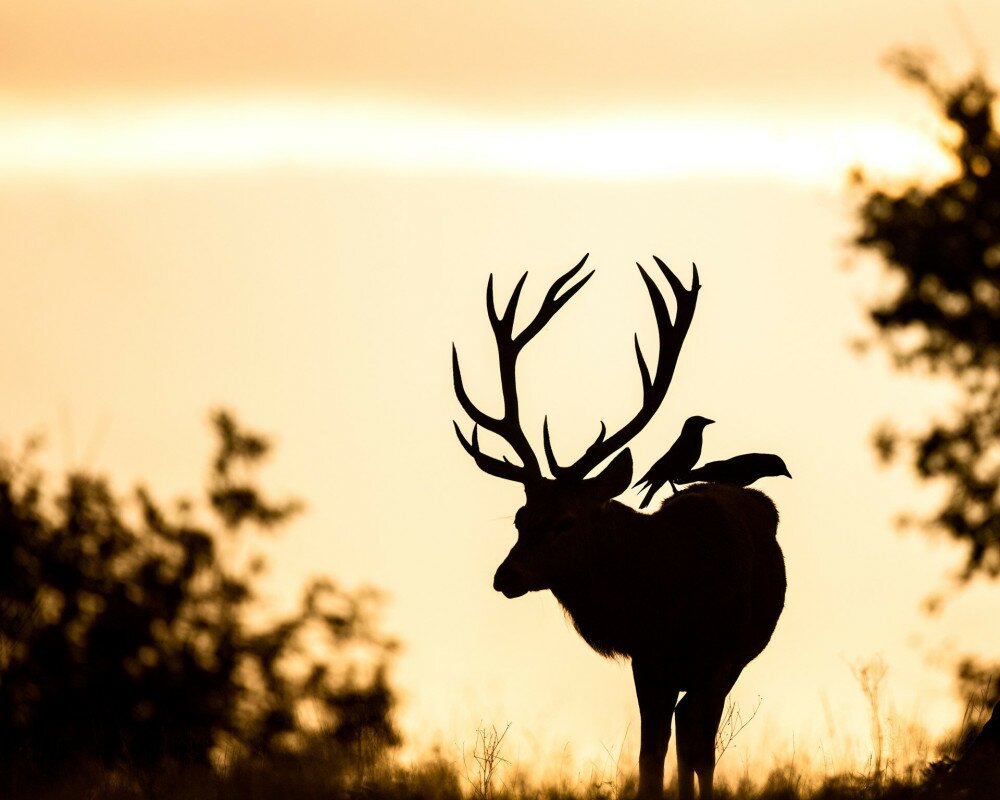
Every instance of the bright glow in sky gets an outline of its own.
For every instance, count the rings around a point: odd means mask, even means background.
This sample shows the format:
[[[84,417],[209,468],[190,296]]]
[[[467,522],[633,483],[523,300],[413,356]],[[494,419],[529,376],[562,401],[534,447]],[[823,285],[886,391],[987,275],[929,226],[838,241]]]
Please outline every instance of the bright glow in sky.
[[[265,166],[294,166],[463,171],[593,179],[658,180],[696,177],[769,178],[807,185],[838,186],[849,168],[859,163],[876,164],[882,173],[894,176],[945,171],[949,165],[938,147],[914,129],[878,119],[739,116],[697,109],[657,114],[522,120],[469,116],[383,103],[310,104],[264,99],[260,102],[137,105],[71,114],[59,109],[48,112],[0,109],[0,174],[11,176],[92,175],[241,169]]]

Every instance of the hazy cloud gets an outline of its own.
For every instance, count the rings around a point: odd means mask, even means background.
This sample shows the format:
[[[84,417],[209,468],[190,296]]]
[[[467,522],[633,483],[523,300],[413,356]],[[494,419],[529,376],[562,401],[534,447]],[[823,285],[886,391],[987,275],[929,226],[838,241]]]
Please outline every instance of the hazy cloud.
[[[454,0],[421,3],[392,0],[287,0],[281,3],[228,0],[103,0],[39,4],[33,0],[10,0],[0,7],[0,90],[9,97],[89,96],[94,94],[251,92],[293,89],[402,96],[415,100],[516,107],[599,107],[671,102],[852,102],[887,46],[908,41],[968,51],[954,22],[954,3],[923,4],[918,14],[906,0],[877,3],[848,0],[835,4],[773,0],[751,3],[723,0],[707,4],[686,0],[640,0],[631,3],[510,0],[492,4]],[[985,2],[963,2],[962,14],[982,29],[1000,24],[1000,10]]]

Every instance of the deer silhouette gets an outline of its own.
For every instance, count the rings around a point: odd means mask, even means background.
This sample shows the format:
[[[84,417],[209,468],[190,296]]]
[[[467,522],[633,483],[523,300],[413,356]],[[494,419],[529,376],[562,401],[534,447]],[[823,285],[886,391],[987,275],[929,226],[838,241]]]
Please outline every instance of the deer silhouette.
[[[551,590],[585,641],[602,656],[630,657],[640,714],[639,798],[646,800],[663,798],[664,762],[676,711],[678,780],[680,800],[692,800],[696,775],[701,800],[712,799],[716,737],[726,697],[744,667],[766,647],[783,608],[786,584],[783,556],[776,539],[778,516],[774,503],[762,492],[737,486],[709,483],[696,485],[669,497],[655,513],[645,515],[613,499],[630,488],[633,461],[625,445],[648,423],[664,399],[694,312],[700,286],[696,266],[689,290],[659,258],[653,257],[673,292],[677,308],[672,322],[665,299],[651,276],[639,265],[652,305],[659,336],[659,351],[652,375],[635,337],[635,347],[643,393],[640,410],[611,436],[602,421],[599,436],[572,465],[560,466],[553,451],[547,417],[543,426],[543,447],[551,478],[547,478],[521,426],[515,376],[518,354],[592,277],[593,270],[573,284],[587,260],[587,256],[550,286],[535,317],[515,335],[514,316],[527,273],[520,278],[502,316],[494,303],[492,274],[487,285],[487,311],[498,349],[503,415],[489,416],[472,402],[463,384],[456,348],[452,352],[454,388],[460,405],[475,424],[468,439],[456,422],[454,426],[462,446],[486,474],[523,483],[526,501],[513,518],[518,539],[495,573],[494,588],[511,599],[532,591]],[[504,439],[521,463],[485,454],[478,443],[480,426]],[[593,478],[587,475],[611,457],[611,462]]]

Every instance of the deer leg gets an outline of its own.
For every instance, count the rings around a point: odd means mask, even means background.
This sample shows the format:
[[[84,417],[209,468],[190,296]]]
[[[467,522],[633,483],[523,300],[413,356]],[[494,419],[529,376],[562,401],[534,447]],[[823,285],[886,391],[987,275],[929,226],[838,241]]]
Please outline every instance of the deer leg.
[[[677,706],[677,751],[680,800],[694,800],[694,774],[698,776],[699,800],[712,800],[714,793],[713,783],[714,777],[716,736],[724,705],[726,693],[710,690],[697,690],[687,693]]]
[[[657,663],[633,659],[632,665],[641,722],[639,768],[639,800],[663,800],[664,762],[669,742],[672,716],[678,692],[667,680],[664,672]]]

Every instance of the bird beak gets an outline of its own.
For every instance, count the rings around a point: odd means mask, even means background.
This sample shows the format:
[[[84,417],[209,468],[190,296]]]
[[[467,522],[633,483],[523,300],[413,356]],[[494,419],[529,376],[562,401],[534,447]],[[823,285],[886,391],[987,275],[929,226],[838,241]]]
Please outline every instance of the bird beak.
[[[791,479],[792,477],[791,473],[788,470],[786,466],[784,473],[783,474]]]

